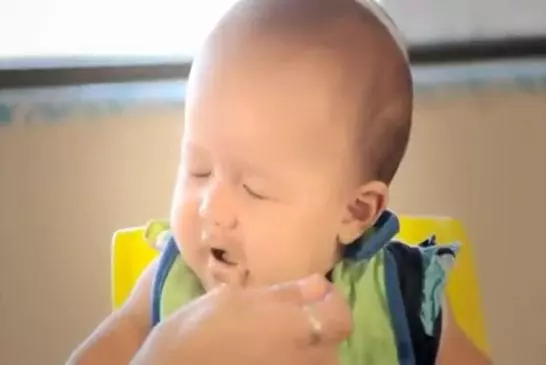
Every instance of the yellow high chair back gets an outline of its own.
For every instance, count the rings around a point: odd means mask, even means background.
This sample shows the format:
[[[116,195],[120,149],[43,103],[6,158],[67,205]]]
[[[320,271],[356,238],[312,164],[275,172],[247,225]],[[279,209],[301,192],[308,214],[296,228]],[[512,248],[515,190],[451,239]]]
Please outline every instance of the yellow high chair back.
[[[399,216],[401,229],[399,234],[396,238],[409,244],[416,245],[434,234],[439,245],[458,241],[462,246],[447,286],[447,297],[456,320],[477,347],[489,355],[490,351],[484,326],[484,321],[471,245],[460,222],[449,218],[406,216]],[[149,245],[144,238],[144,227],[138,227],[119,230],[114,234],[112,249],[112,269],[111,284],[113,304],[114,309],[119,308],[129,295],[136,281],[146,266],[158,255],[158,251]]]

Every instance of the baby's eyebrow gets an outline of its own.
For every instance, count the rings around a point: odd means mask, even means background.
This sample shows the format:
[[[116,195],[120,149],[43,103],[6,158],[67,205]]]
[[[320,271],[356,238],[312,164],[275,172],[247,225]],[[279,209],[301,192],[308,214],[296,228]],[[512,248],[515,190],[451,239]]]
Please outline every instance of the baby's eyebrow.
[[[184,154],[189,152],[191,154],[202,155],[206,155],[210,152],[209,151],[208,149],[192,140],[185,140],[181,145],[181,152]]]
[[[241,165],[241,170],[250,175],[269,180],[274,180],[274,174],[268,169],[264,169],[263,165],[253,164],[247,162],[243,162]]]
[[[276,173],[269,168],[265,168],[264,164],[260,164],[252,163],[248,161],[241,161],[241,170],[245,173],[251,176],[271,182],[277,184],[281,184],[282,182],[280,178],[278,173]]]

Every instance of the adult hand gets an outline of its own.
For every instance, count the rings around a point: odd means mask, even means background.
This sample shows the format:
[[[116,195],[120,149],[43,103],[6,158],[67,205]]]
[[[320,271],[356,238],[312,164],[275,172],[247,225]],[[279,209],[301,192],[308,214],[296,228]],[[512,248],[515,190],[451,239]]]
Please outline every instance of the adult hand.
[[[222,364],[253,365],[257,364],[268,365],[291,364],[306,365],[337,364],[337,345],[349,335],[352,329],[351,313],[344,299],[330,283],[320,276],[314,276],[302,281],[259,289],[243,289],[224,286],[213,291],[182,308],[155,328],[132,362],[133,365],[177,365],[186,364],[213,365]]]

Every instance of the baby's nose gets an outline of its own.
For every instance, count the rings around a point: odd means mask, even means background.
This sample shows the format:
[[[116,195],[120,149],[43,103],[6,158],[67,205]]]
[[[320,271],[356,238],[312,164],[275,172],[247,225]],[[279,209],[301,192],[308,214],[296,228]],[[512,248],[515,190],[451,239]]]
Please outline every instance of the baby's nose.
[[[214,229],[225,229],[229,230],[235,228],[237,225],[237,219],[234,207],[234,202],[228,189],[218,185],[211,188],[205,193],[199,208],[199,216],[205,221],[206,225]]]

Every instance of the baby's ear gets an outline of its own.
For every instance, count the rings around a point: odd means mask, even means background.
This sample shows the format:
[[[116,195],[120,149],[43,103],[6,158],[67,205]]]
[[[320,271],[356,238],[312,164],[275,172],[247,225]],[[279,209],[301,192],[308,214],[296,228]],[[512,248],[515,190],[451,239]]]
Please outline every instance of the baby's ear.
[[[349,244],[353,242],[365,232],[369,228],[373,225],[380,215],[386,208],[389,196],[389,191],[388,187],[385,183],[378,181],[373,181],[360,186],[355,193],[348,204],[346,214],[342,222],[342,226],[338,235],[340,243],[345,244]]]

